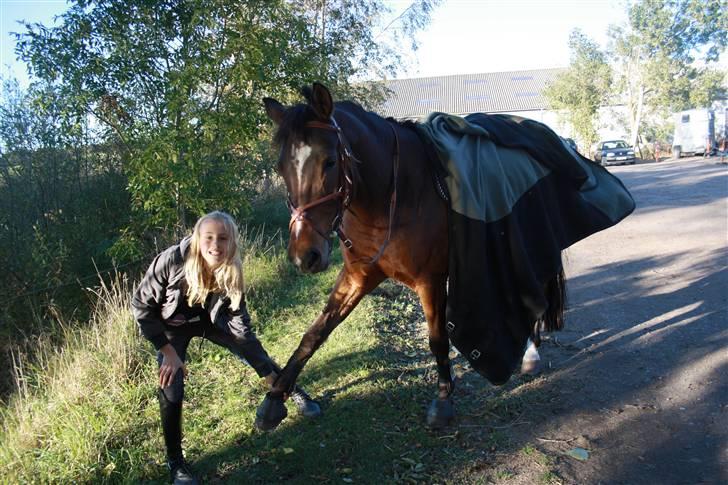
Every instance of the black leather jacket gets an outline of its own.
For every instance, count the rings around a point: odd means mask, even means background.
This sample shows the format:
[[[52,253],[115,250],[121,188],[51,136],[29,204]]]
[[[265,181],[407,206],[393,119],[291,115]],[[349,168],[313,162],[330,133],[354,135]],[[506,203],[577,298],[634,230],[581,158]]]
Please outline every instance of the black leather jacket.
[[[169,320],[176,314],[185,295],[184,256],[189,247],[191,238],[187,237],[178,244],[170,247],[155,257],[134,293],[131,304],[133,313],[141,332],[158,350],[169,342],[164,330],[169,330]],[[226,326],[236,338],[246,341],[246,348],[251,349],[250,356],[246,351],[246,359],[254,369],[267,368],[270,359],[250,327],[250,317],[243,299],[238,310],[232,311],[230,297],[214,294],[203,306],[209,313],[211,321],[216,325],[225,328]]]

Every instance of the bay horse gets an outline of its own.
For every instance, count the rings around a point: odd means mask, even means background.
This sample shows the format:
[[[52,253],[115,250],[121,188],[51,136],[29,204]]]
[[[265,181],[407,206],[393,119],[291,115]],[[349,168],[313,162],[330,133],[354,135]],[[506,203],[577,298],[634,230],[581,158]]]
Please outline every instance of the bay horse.
[[[332,234],[337,234],[343,257],[343,266],[323,310],[306,332],[257,412],[256,425],[262,429],[273,429],[287,415],[283,402],[307,362],[335,328],[343,321],[364,297],[388,277],[401,282],[418,294],[427,322],[430,349],[435,358],[438,376],[437,395],[427,411],[427,423],[431,428],[447,425],[455,415],[451,397],[454,387],[449,356],[449,341],[445,318],[448,269],[448,206],[435,182],[433,161],[426,146],[413,128],[391,119],[385,119],[349,101],[334,102],[328,88],[315,82],[312,87],[302,89],[308,103],[287,107],[270,97],[263,100],[267,114],[277,127],[273,142],[280,149],[277,170],[285,182],[290,212],[288,256],[298,269],[305,273],[319,272],[328,268],[333,245]]]

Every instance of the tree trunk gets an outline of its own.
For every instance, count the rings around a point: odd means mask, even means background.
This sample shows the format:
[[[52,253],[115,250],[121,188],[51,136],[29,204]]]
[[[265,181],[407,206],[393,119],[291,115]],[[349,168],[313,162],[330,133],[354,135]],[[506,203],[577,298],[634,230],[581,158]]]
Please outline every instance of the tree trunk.
[[[633,123],[631,137],[631,146],[636,149],[638,149],[639,131],[641,120],[643,108],[644,98],[645,89],[643,85],[639,85],[638,90],[638,97],[636,109],[633,118]]]

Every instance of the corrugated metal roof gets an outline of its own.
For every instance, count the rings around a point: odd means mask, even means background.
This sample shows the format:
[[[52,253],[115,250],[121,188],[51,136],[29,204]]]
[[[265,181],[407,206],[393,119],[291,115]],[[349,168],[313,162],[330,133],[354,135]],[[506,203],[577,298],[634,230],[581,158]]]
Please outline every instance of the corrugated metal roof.
[[[392,93],[381,109],[383,115],[401,119],[419,119],[437,111],[451,114],[464,115],[475,112],[495,113],[547,109],[547,103],[542,94],[544,88],[566,68],[546,69],[502,72],[405,79],[386,81],[386,86]]]

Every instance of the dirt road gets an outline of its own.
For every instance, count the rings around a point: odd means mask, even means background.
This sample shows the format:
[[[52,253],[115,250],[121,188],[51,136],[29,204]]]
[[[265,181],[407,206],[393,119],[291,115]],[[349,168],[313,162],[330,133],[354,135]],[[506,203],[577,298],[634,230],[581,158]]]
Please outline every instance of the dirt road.
[[[524,457],[523,448],[492,462],[487,480],[502,483],[531,483],[547,481],[580,484],[663,484],[728,483],[728,166],[715,159],[692,159],[610,168],[632,192],[638,209],[622,223],[576,244],[565,253],[570,302],[565,331],[551,335],[540,348],[547,367],[541,377],[529,384],[545,390],[549,398],[529,413],[530,426],[513,426],[513,439],[543,458],[541,462]],[[579,460],[566,454],[577,447],[585,450]]]

